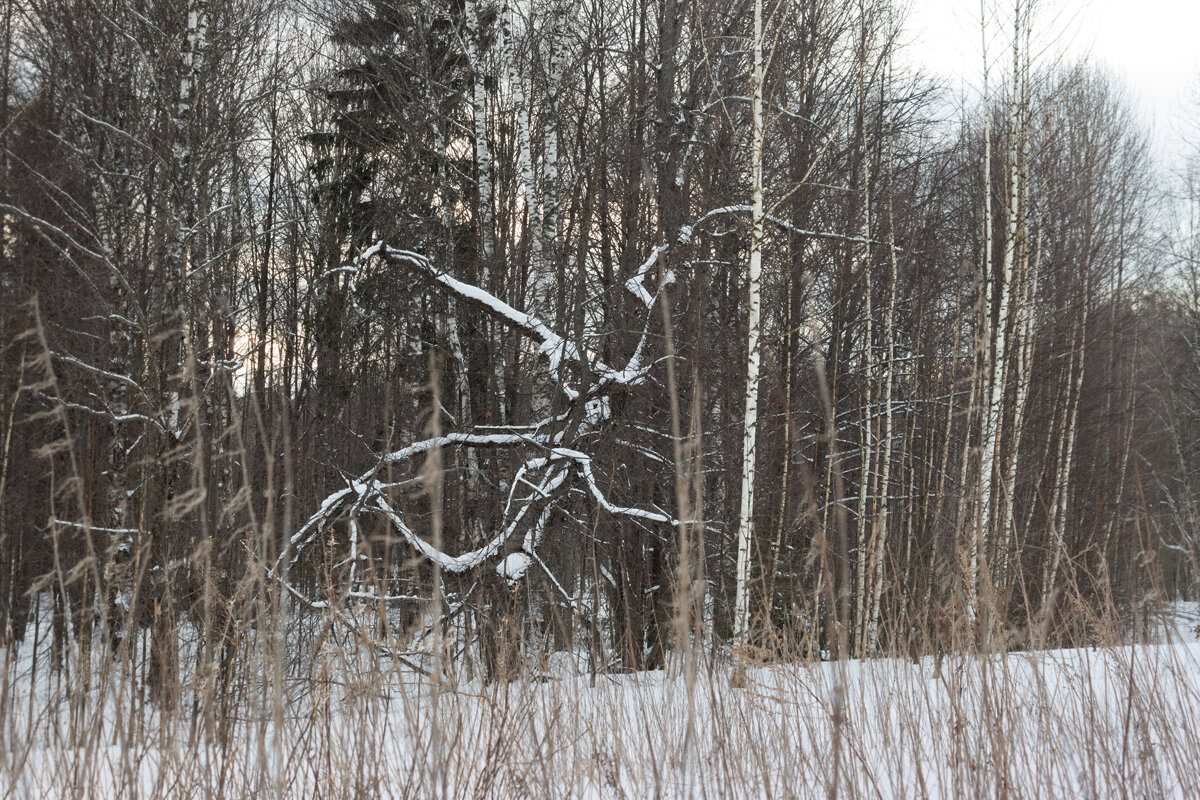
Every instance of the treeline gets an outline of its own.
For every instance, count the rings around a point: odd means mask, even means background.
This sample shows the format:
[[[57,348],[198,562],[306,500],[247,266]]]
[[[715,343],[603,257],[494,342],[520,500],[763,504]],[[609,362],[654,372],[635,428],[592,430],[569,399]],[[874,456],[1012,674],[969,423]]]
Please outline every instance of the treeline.
[[[673,652],[734,642],[734,596],[745,596],[750,622],[737,650],[775,657],[909,653],[964,644],[994,648],[1086,641],[1126,625],[1149,600],[1188,596],[1196,589],[1195,310],[1186,237],[1161,238],[1162,190],[1143,131],[1117,83],[1087,67],[1037,62],[1039,23],[1026,2],[1006,3],[990,42],[983,94],[960,108],[945,88],[903,66],[903,21],[887,1],[642,0],[448,0],[4,0],[0,276],[0,612],[8,640],[24,637],[33,603],[51,603],[60,663],[100,645],[139,668],[167,700],[182,664],[217,683],[252,667],[255,646],[319,647],[332,628],[384,656],[418,664],[434,643],[497,678],[553,649],[575,649],[597,670],[660,668]],[[760,325],[748,313],[748,263],[761,253]],[[746,386],[750,334],[759,333],[760,379]],[[755,13],[761,16],[762,80],[754,80]],[[739,516],[748,535],[739,566]]]

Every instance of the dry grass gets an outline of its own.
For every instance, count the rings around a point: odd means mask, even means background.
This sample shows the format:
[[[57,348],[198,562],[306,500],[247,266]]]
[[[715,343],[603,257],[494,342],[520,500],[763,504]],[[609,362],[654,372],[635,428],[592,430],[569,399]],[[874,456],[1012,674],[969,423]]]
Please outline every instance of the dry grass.
[[[8,651],[3,666],[0,784],[6,796],[37,798],[218,798],[251,797],[341,798],[948,797],[1200,797],[1200,645],[1178,642],[991,656],[949,654],[939,667],[935,658],[775,665],[749,669],[745,689],[730,688],[730,665],[710,657],[689,681],[684,670],[626,675],[577,675],[567,654],[556,654],[547,676],[489,685],[453,673],[436,682],[328,637],[315,657],[277,670],[261,652],[241,677],[236,702],[220,702],[201,668],[185,669],[179,710],[167,715],[145,697],[137,673],[96,652],[87,692],[81,691],[78,668],[51,669],[49,649],[33,637]]]

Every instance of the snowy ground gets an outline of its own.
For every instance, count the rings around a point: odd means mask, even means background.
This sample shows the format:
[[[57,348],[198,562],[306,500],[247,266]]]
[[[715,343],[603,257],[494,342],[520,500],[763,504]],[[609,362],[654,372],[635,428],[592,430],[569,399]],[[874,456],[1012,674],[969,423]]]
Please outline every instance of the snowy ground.
[[[248,692],[237,711],[243,723],[228,742],[206,734],[204,713],[137,723],[137,697],[116,677],[87,707],[54,700],[53,680],[44,683],[33,701],[19,680],[8,684],[0,746],[0,789],[5,797],[256,797],[635,798],[948,797],[987,795],[1014,797],[1200,797],[1200,645],[1187,623],[1198,615],[1192,604],[1175,609],[1159,645],[1009,654],[989,659],[947,656],[939,670],[931,657],[918,664],[894,659],[750,669],[746,688],[731,689],[728,666],[703,667],[695,681],[659,672],[617,676],[576,676],[567,658],[557,659],[550,679],[484,687],[475,682],[439,688],[410,674],[381,673],[378,667],[333,656],[304,678],[289,679],[284,703],[274,707],[262,690]],[[281,713],[282,725],[272,724],[273,707]]]

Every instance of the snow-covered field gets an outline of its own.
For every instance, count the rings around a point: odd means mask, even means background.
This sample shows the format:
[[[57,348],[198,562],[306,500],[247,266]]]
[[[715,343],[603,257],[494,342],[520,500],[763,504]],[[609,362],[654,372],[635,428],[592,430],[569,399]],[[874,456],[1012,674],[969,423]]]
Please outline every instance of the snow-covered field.
[[[270,689],[249,687],[236,703],[237,728],[226,738],[214,734],[213,712],[184,701],[175,718],[156,718],[115,672],[84,703],[74,702],[43,666],[31,697],[27,656],[6,668],[0,755],[0,792],[14,798],[216,798],[220,797],[405,798],[579,798],[1004,797],[1200,797],[1200,644],[1188,626],[1196,608],[1176,607],[1160,644],[1012,654],[987,658],[948,655],[941,664],[888,659],[751,668],[744,688],[731,688],[729,665],[704,662],[691,682],[683,674],[577,675],[566,654],[557,654],[544,680],[487,686],[474,682],[435,686],[429,681],[333,653],[304,676],[284,679],[282,701],[273,701]]]

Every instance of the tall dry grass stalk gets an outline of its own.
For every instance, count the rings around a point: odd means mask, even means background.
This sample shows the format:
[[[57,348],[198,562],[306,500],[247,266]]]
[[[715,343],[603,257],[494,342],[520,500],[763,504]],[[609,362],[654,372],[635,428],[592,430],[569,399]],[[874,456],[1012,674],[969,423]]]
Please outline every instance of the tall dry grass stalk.
[[[1200,646],[1173,641],[990,655],[961,651],[923,658],[781,664],[747,669],[742,690],[730,687],[731,664],[721,658],[692,674],[694,724],[688,733],[688,672],[589,677],[568,658],[554,659],[545,671],[487,685],[459,674],[436,681],[380,659],[353,641],[329,635],[310,660],[275,665],[286,674],[282,716],[261,700],[269,691],[271,670],[240,672],[233,702],[214,691],[201,670],[182,669],[177,712],[143,701],[145,686],[101,651],[93,654],[90,686],[54,667],[45,636],[50,599],[43,593],[31,640],[4,650],[0,691],[0,783],[6,796],[79,798],[372,797],[953,797],[986,794],[1005,797],[1195,797],[1199,791]],[[256,745],[260,731],[280,744],[279,750]],[[223,717],[217,730],[203,724],[211,716]]]

